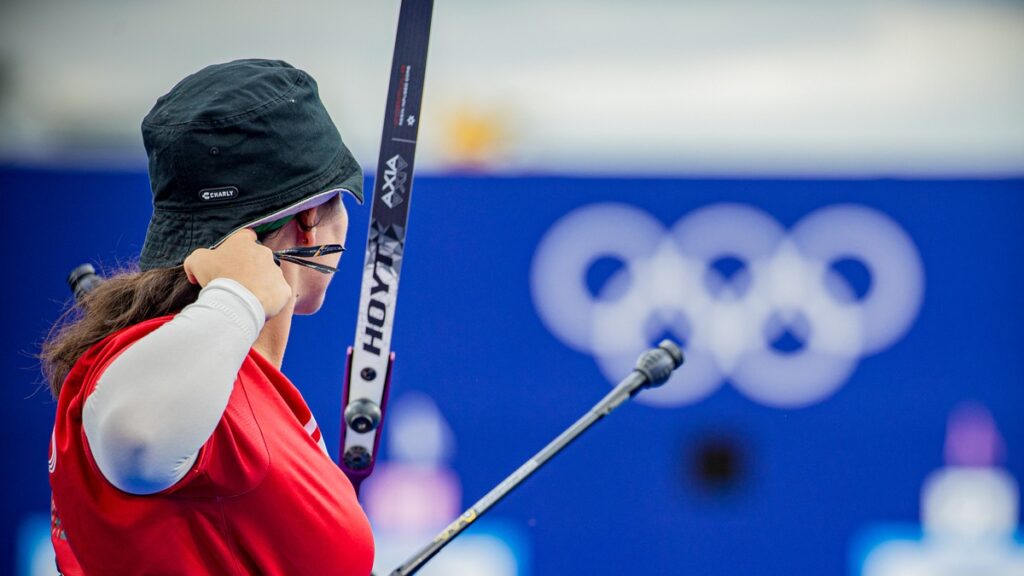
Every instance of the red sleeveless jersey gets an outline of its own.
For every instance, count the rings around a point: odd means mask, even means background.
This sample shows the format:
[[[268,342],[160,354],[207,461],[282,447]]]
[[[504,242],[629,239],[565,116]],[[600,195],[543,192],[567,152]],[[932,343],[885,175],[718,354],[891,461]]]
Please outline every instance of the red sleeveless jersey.
[[[52,537],[59,567],[66,576],[138,574],[285,575],[326,574],[368,576],[373,562],[372,532],[349,481],[325,452],[315,420],[297,389],[276,367],[251,349],[241,367],[224,414],[188,474],[171,488],[143,497],[122,492],[104,478],[91,455],[82,424],[83,405],[105,368],[127,347],[171,319],[167,317],[147,321],[115,333],[88,350],[73,367],[60,392],[50,452],[50,478],[53,494]]]

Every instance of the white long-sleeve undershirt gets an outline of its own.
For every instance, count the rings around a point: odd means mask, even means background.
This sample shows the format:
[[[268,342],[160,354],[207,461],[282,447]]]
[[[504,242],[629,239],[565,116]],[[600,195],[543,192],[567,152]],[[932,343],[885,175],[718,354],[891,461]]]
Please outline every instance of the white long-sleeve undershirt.
[[[201,291],[196,302],[186,307],[171,320],[131,345],[106,368],[83,406],[83,425],[86,438],[98,467],[106,479],[119,489],[132,494],[152,494],[171,487],[191,469],[200,449],[213,433],[225,410],[240,367],[264,325],[265,313],[258,299],[247,289],[233,280],[221,278],[212,281]]]

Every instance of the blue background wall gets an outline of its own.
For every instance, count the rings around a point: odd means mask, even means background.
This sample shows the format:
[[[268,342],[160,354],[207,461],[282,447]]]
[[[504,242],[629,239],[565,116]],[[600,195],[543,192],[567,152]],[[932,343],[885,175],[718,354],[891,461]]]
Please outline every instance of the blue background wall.
[[[851,202],[882,210],[905,229],[922,255],[926,280],[923,306],[910,332],[889,349],[864,359],[840,391],[818,404],[795,410],[763,407],[726,385],[700,403],[670,409],[630,403],[587,434],[494,510],[524,532],[532,550],[531,574],[838,574],[846,572],[857,535],[878,522],[917,522],[920,485],[928,473],[942,466],[947,417],[957,404],[972,399],[989,408],[1008,447],[1005,465],[1016,478],[1024,478],[1024,363],[1021,359],[1024,280],[1024,181],[751,180],[448,177],[418,177],[394,339],[399,358],[394,378],[395,394],[417,390],[431,394],[458,441],[452,465],[461,477],[465,503],[470,504],[590,407],[609,387],[592,358],[563,346],[540,322],[530,294],[530,266],[538,242],[559,218],[585,204],[610,200],[635,205],[669,226],[692,210],[718,202],[740,202],[764,210],[787,227],[819,207]],[[0,573],[14,570],[17,527],[31,514],[47,513],[46,450],[55,409],[31,355],[69,296],[64,281],[69,269],[86,260],[110,266],[129,261],[141,248],[150,209],[147,177],[142,172],[104,173],[6,168],[0,171],[5,257],[0,435],[4,449],[4,496],[0,513]],[[350,249],[322,313],[296,322],[284,370],[304,393],[336,454],[343,352],[352,341],[368,208],[351,206]],[[725,438],[737,450],[741,471],[729,490],[709,490],[691,474],[693,455],[705,441]]]

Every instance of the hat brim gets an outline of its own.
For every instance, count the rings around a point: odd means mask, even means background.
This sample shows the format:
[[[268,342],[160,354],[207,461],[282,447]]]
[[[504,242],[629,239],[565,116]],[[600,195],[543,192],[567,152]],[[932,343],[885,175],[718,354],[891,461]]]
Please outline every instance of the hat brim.
[[[290,216],[297,214],[305,210],[319,206],[329,201],[341,193],[347,193],[352,195],[357,201],[361,202],[358,195],[348,188],[338,187],[324,191],[304,199],[270,214],[238,227],[222,237],[210,247],[212,249],[217,247],[233,234],[245,228],[252,228]]]

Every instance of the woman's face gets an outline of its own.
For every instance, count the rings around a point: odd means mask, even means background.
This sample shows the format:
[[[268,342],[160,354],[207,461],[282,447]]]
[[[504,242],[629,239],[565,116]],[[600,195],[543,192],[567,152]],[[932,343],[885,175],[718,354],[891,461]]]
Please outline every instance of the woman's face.
[[[264,241],[266,245],[275,250],[292,247],[325,244],[345,244],[349,222],[347,212],[342,201],[338,198],[320,207],[300,213],[278,233]],[[294,314],[305,315],[312,314],[318,311],[322,305],[333,274],[325,274],[304,266],[282,261],[282,271],[286,280],[292,288],[296,298],[294,310]],[[338,253],[309,259],[316,262],[337,267],[342,254]]]
[[[300,281],[298,285],[293,285],[297,295],[295,314],[312,314],[318,311],[322,305],[333,274],[324,274],[310,268],[292,265],[297,269]],[[343,203],[338,199],[336,208],[320,220],[314,230],[317,234],[314,244],[345,244],[348,227],[348,215]],[[336,268],[343,253],[339,253],[311,259]]]

